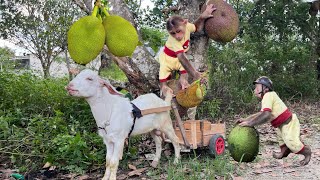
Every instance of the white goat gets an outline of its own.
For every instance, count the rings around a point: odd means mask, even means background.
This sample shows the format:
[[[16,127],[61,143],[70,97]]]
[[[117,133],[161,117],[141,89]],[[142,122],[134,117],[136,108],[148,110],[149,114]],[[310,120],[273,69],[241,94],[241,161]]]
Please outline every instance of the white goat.
[[[134,123],[134,126],[131,135],[136,135],[150,132],[156,144],[156,155],[152,162],[151,166],[156,167],[161,156],[162,146],[162,140],[160,136],[155,135],[155,130],[158,129],[163,132],[171,141],[174,147],[175,153],[174,163],[177,163],[180,157],[180,148],[177,137],[174,131],[169,111],[159,113],[149,114],[136,119],[135,125],[132,114],[133,106],[129,100],[118,93],[112,85],[106,80],[101,79],[96,73],[87,69],[82,71],[70,82],[66,88],[69,94],[73,96],[85,98],[89,104],[99,130],[99,135],[102,137],[107,149],[106,160],[106,169],[103,180],[112,179],[116,179],[116,175],[118,167],[119,161],[122,158],[124,143]],[[145,109],[161,107],[170,105],[170,102],[167,102],[161,99],[154,94],[147,94],[138,97],[131,102],[141,110]]]

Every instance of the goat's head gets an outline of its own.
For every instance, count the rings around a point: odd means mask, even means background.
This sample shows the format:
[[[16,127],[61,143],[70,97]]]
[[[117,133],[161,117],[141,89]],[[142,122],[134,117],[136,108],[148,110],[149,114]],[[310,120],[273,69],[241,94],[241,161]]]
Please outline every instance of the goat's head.
[[[101,80],[97,73],[91,70],[87,69],[81,71],[68,85],[66,88],[68,92],[71,96],[81,97],[88,98],[95,95],[97,91],[97,88],[102,87],[102,86],[100,82]]]
[[[110,83],[108,80],[101,79],[96,72],[93,71],[88,69],[84,69],[86,70],[81,71],[68,85],[66,88],[69,94],[73,96],[87,98],[91,97],[96,95],[98,88],[106,88],[110,94],[115,95],[123,95],[116,91],[116,90]]]

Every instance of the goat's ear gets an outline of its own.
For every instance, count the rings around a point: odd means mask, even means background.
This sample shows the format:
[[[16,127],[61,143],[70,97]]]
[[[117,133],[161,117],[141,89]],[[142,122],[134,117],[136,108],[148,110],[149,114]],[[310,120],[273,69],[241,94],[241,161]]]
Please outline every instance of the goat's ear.
[[[113,87],[104,80],[103,79],[99,79],[99,83],[102,84],[100,85],[106,87],[110,94],[114,95],[118,95],[122,96],[122,94],[118,93]]]

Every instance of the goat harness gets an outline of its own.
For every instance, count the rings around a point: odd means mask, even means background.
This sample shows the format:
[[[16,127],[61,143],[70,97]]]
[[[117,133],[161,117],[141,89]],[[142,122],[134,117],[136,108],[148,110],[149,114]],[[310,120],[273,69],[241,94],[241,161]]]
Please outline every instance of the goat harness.
[[[171,110],[171,106],[166,106],[155,108],[153,108],[141,110],[135,105],[132,103],[131,102],[133,109],[132,108],[133,123],[131,127],[130,131],[128,135],[129,138],[134,128],[135,123],[137,118],[141,118],[144,114],[145,115],[156,113],[159,113]],[[105,127],[98,127],[98,129],[104,130],[107,135],[107,132],[105,128],[106,126],[110,125],[110,123],[107,123],[105,126]]]
[[[131,127],[131,129],[128,135],[129,138],[134,128],[135,123],[137,118],[141,118],[144,115],[156,113],[159,113],[171,110],[171,106],[167,106],[155,108],[153,108],[141,110],[135,105],[132,103],[131,103],[133,108],[132,112],[133,118],[133,123]]]

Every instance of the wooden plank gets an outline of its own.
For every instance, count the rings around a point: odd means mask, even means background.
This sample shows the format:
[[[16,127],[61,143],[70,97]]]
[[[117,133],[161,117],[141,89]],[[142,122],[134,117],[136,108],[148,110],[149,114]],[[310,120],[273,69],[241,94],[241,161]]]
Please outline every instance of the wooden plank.
[[[211,135],[207,135],[203,136],[204,141],[203,139],[203,146],[208,146],[209,144],[210,138],[213,136]]]
[[[204,125],[204,121],[201,121],[200,124],[201,137],[201,141],[200,144],[198,141],[198,145],[199,143],[201,147],[203,146],[203,139]]]
[[[209,121],[205,120],[188,120],[183,122],[184,126],[184,127],[186,130],[190,130],[193,123],[194,124],[195,122],[196,126],[196,131],[200,131],[201,130],[200,126],[200,122],[202,122],[204,126],[204,130],[210,130],[211,128],[211,123]]]
[[[197,132],[196,128],[197,130],[197,123],[195,122],[196,123],[192,123],[191,127],[192,147],[194,149],[198,148],[197,147],[197,143],[198,142],[202,139],[200,139],[197,141],[197,138],[198,136],[200,138],[201,136],[200,128]],[[197,133],[198,134],[200,135],[197,136]]]
[[[186,138],[186,133],[184,128],[183,125],[181,118],[178,111],[176,102],[174,101],[172,101],[172,106],[176,119],[177,124],[178,122],[178,126],[182,135],[182,138],[184,142],[185,146],[190,147],[189,141]]]
[[[189,130],[184,131],[186,132],[186,139],[192,147],[194,147],[193,144],[192,136],[192,132],[193,131]],[[179,129],[175,129],[175,133],[179,139],[179,143],[181,144],[185,144],[184,143],[181,132]],[[201,132],[196,132],[195,135],[196,133],[195,137],[196,135],[196,140],[197,142],[201,142]],[[195,147],[197,147],[196,145]]]
[[[225,136],[225,124],[221,124],[223,123],[219,124],[211,124],[211,130],[208,131],[204,131],[203,135],[205,136],[206,135],[220,134],[224,136]]]
[[[163,112],[171,110],[171,106],[163,106],[165,107],[152,108],[141,110],[141,114],[144,115],[150,114]]]

